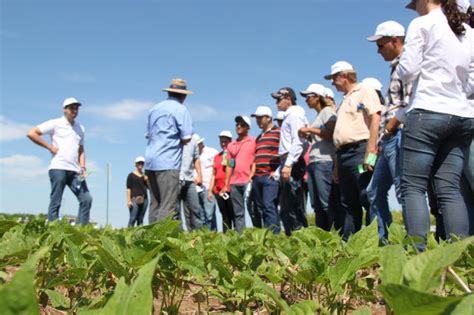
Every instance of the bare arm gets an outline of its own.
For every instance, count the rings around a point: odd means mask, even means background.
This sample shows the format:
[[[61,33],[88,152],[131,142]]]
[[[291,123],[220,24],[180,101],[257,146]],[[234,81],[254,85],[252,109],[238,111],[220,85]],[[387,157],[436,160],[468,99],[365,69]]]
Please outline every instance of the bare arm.
[[[131,189],[127,189],[126,191],[127,203],[127,207],[130,208],[132,207],[131,196]]]
[[[82,169],[86,170],[86,160],[84,147],[85,146],[81,145],[79,147],[79,164]]]
[[[28,131],[27,136],[31,141],[40,146],[46,149],[52,153],[53,155],[57,153],[58,152],[58,148],[57,148],[51,144],[47,143],[42,137],[43,134],[41,132],[36,126]]]
[[[212,201],[212,193],[214,189],[215,183],[215,169],[213,169],[208,190],[208,196],[207,194],[208,201]]]
[[[196,160],[195,158],[194,164],[195,170],[197,174],[197,176],[195,180],[195,184],[199,186],[202,184],[202,172],[201,163],[199,158],[197,158]]]
[[[229,166],[226,166],[226,172],[225,185],[221,191],[221,193],[224,193],[228,191],[230,186],[230,178],[232,174],[233,170],[233,168]]]
[[[251,180],[255,174],[256,168],[256,164],[254,163],[256,162],[252,163],[251,167],[250,178]]]
[[[185,145],[191,141],[191,138],[187,139],[181,139],[181,144],[184,145]]]
[[[333,138],[334,129],[335,125],[335,121],[331,121],[326,123],[325,128],[321,129],[322,128],[309,127],[305,127],[300,129],[299,132],[300,136],[304,137],[308,135],[309,134],[313,134],[318,136],[323,139],[328,140],[332,140]]]
[[[364,163],[366,161],[368,156],[369,156],[369,153],[377,154],[377,140],[378,132],[380,124],[380,111],[369,116],[369,138],[367,143],[367,147],[364,159]],[[366,168],[370,171],[374,170],[372,166],[367,165]]]

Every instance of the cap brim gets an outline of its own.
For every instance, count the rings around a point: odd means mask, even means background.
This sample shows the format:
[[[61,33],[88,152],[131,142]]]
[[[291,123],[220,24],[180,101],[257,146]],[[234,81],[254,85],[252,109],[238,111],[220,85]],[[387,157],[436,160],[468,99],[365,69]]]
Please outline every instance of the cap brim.
[[[333,75],[331,74],[327,75],[326,76],[325,74],[324,79],[329,80],[331,80]]]
[[[184,90],[168,88],[164,88],[163,90],[162,88],[162,91],[171,92],[181,94],[187,94],[185,95],[193,94],[193,92],[188,90]]]
[[[279,99],[282,95],[283,94],[277,93],[271,93],[272,98],[277,99]]]
[[[374,35],[367,38],[367,40],[371,42],[374,42],[382,38],[384,36],[380,35]]]
[[[416,1],[411,1],[407,6],[406,4],[405,8],[413,10],[416,10]]]

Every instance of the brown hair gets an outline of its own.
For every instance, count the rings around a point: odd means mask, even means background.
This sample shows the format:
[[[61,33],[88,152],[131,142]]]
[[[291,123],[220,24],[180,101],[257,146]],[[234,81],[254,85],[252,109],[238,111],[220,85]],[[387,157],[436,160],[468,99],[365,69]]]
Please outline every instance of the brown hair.
[[[449,25],[453,32],[457,35],[461,35],[465,33],[465,28],[463,24],[465,20],[465,15],[460,11],[456,0],[440,0],[443,9]]]
[[[474,10],[471,5],[468,9],[467,14],[467,18],[466,16],[467,20],[466,23],[473,28],[474,28]]]
[[[356,83],[357,81],[357,76],[356,72],[350,71],[346,71],[348,72],[343,72],[343,73],[346,77],[351,83]]]

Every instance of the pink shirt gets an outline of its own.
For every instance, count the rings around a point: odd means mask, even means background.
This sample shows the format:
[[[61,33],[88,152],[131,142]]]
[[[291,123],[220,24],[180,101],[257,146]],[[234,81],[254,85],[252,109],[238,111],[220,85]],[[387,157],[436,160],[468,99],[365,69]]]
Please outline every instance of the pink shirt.
[[[254,162],[255,158],[256,145],[255,138],[250,136],[248,136],[241,141],[235,140],[230,143],[227,148],[228,154],[228,158],[234,159],[234,168],[230,180],[230,184],[247,184],[250,180],[251,167]]]

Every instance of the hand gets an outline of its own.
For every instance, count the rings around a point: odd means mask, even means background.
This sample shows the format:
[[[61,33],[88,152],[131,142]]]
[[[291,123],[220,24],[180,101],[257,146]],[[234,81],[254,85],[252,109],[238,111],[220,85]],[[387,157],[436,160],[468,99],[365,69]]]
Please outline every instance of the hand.
[[[335,184],[339,184],[339,178],[338,169],[336,168],[334,168],[332,175],[332,180]]]
[[[88,174],[86,167],[81,167],[81,175],[84,179],[85,178],[89,175]]]
[[[130,199],[127,203],[127,206],[129,209],[132,208],[132,203]]]
[[[291,174],[292,168],[289,166],[284,166],[281,172],[281,176],[284,182],[289,181]]]
[[[220,194],[218,195],[223,194],[228,192],[228,187],[226,186],[224,186],[219,193]]]
[[[299,137],[307,138],[309,134],[309,128],[305,127],[298,129],[298,133]]]
[[[364,161],[363,166],[366,171],[372,172],[374,168],[373,166],[366,163],[368,158],[369,154],[373,154],[377,155],[378,154],[378,150],[377,147],[374,149],[367,148],[367,150],[364,156]]]
[[[212,192],[209,192],[207,196],[207,200],[210,202],[214,201],[213,200],[213,197]]]
[[[202,184],[202,176],[199,176],[199,175],[195,178],[194,182],[197,186],[201,186]]]
[[[50,145],[48,149],[49,149],[50,152],[54,155],[56,155],[58,151],[58,148],[53,145]]]

